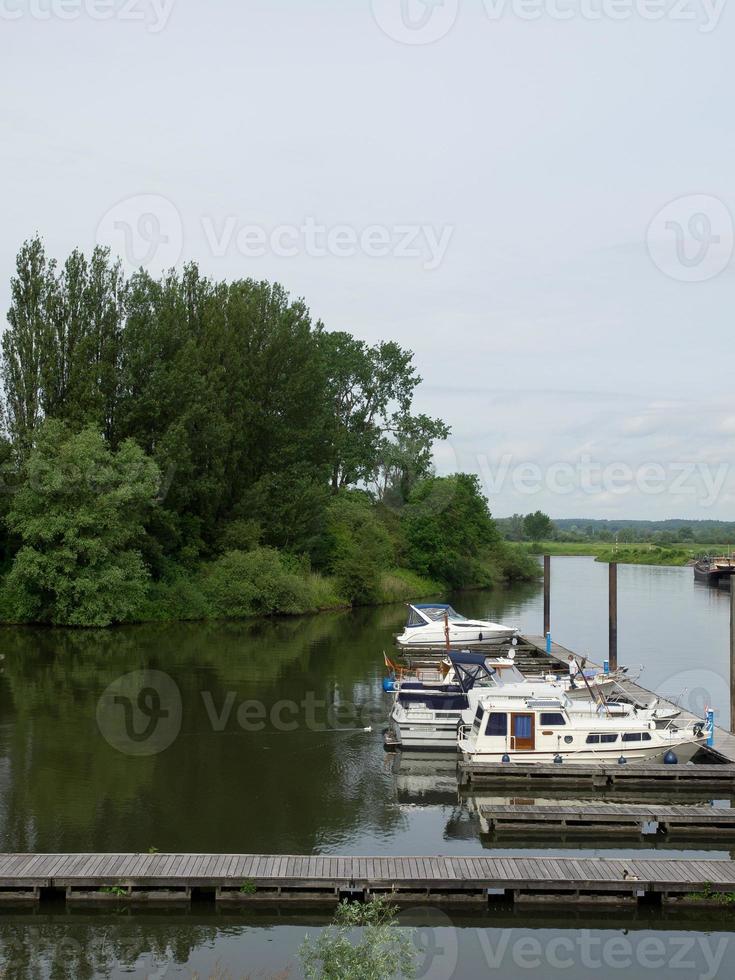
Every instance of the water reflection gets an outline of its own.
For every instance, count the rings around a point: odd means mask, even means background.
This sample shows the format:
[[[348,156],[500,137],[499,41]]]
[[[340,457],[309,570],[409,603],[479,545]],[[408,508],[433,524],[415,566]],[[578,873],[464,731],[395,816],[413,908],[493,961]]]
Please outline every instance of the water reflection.
[[[390,701],[382,691],[383,657],[406,618],[402,605],[246,625],[222,623],[147,626],[109,631],[3,629],[4,672],[0,675],[0,847],[4,850],[196,851],[394,853],[434,853],[440,840],[448,853],[480,853],[481,839],[446,833],[459,802],[450,759],[423,758],[413,766],[400,765],[382,751],[382,729]],[[645,662],[644,683],[675,682],[694,672],[688,698],[726,701],[727,606],[693,584],[690,569],[620,568],[621,662]],[[101,694],[120,677],[137,670],[164,672],[172,681],[181,698],[181,727],[166,750],[138,758],[117,750],[100,732],[97,715]],[[606,568],[587,559],[553,560],[552,611],[554,634],[561,642],[600,659],[606,644]],[[537,634],[541,628],[541,590],[536,583],[503,591],[468,593],[450,598],[464,613],[507,622]]]

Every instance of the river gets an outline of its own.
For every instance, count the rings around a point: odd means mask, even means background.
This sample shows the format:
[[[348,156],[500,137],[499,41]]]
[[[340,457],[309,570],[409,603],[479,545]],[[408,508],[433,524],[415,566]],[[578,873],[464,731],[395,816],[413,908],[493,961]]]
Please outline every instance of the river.
[[[145,626],[100,632],[3,629],[0,687],[0,845],[4,851],[192,851],[373,854],[481,853],[492,845],[481,836],[473,799],[458,793],[450,762],[436,768],[428,761],[399,767],[382,749],[382,730],[389,703],[382,691],[383,658],[406,615],[401,605],[272,622]],[[0,960],[22,977],[31,957],[38,961],[38,976],[49,976],[54,956],[76,967],[53,976],[151,976],[165,968],[161,976],[214,975],[217,962],[235,976],[290,967],[295,978],[294,952],[307,927],[304,920],[260,915],[173,913],[137,916],[77,913],[0,916]],[[679,696],[697,714],[714,705],[719,724],[727,725],[729,596],[694,582],[689,568],[622,566],[619,570],[619,662],[644,666],[644,685]],[[587,954],[578,947],[581,932],[559,930],[570,918],[545,927],[548,914],[529,918],[512,914],[500,926],[483,920],[435,920],[432,943],[458,943],[454,977],[477,976],[480,963],[488,970],[486,937],[497,960],[504,941],[503,975],[528,976],[535,968],[518,963],[518,940],[533,934],[542,948],[542,976],[554,975],[545,944],[558,935],[574,944],[565,976],[585,975]],[[607,567],[588,558],[555,558],[552,562],[552,632],[557,641],[600,662],[607,649]],[[542,591],[536,583],[500,591],[467,593],[452,598],[459,610],[541,633]],[[678,925],[637,914],[623,917],[634,968],[642,938],[664,937],[668,968],[637,964],[650,975],[667,975],[676,935],[700,940],[699,923],[683,918]],[[592,916],[572,912],[572,919],[602,946],[619,934]],[[634,853],[602,841],[579,852],[604,855]],[[126,691],[138,688],[142,670],[149,686],[145,702],[126,701]],[[712,948],[696,946],[704,976],[719,939],[711,935]],[[597,975],[620,975],[603,957]],[[728,850],[702,848],[707,857],[730,857]],[[735,963],[728,930],[724,962]],[[524,853],[523,842],[514,841],[504,853]],[[533,853],[554,853],[554,848],[532,845]],[[701,925],[717,926],[711,914]]]

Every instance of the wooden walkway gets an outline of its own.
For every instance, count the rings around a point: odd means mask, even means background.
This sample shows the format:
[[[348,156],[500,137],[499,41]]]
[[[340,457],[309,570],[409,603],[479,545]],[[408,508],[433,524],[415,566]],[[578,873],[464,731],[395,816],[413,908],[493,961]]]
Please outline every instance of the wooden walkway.
[[[487,824],[489,831],[516,830],[556,834],[568,832],[598,834],[602,833],[667,834],[673,833],[735,835],[735,808],[704,806],[625,804],[613,804],[582,802],[576,804],[484,804],[479,807],[480,815]]]
[[[593,901],[634,902],[640,899],[726,903],[725,895],[735,892],[735,862],[718,860],[605,860],[596,858],[451,856],[411,857],[367,857],[212,854],[69,854],[5,854],[0,856],[0,896],[7,902],[65,897],[67,902],[187,901],[204,896],[220,902],[309,901],[333,902],[346,897],[361,899],[380,896],[402,901],[442,904],[450,900],[486,904],[491,898],[521,901]]]
[[[652,791],[678,787],[696,787],[706,790],[717,788],[730,791],[735,790],[735,765],[725,764],[714,765],[614,764],[579,764],[475,762],[462,760],[458,764],[460,783],[477,786],[516,784],[531,786],[536,790],[581,786],[591,787],[596,789],[629,788]]]

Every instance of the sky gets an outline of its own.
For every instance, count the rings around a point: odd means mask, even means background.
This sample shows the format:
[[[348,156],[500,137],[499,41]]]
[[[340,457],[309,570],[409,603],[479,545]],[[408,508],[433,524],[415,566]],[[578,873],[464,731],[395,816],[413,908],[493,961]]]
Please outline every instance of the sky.
[[[280,281],[331,329],[347,330],[369,342],[392,338],[413,351],[423,382],[414,407],[447,421],[453,435],[436,449],[437,472],[477,472],[496,516],[542,509],[554,517],[735,519],[735,411],[731,370],[735,269],[735,128],[733,122],[735,11],[719,0],[210,0],[0,0],[0,215],[0,308],[6,310],[17,247],[37,231],[54,257],[107,244],[131,269],[142,264],[154,272],[192,259],[216,278],[256,277]]]

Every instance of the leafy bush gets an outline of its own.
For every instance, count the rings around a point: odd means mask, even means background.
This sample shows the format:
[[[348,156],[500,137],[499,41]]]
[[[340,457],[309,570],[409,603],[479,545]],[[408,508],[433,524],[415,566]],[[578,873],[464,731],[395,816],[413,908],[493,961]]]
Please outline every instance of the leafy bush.
[[[423,597],[443,594],[444,586],[440,583],[420,576],[409,569],[396,568],[391,570],[382,572],[380,579],[380,587],[381,601],[386,603],[393,602],[407,601]]]
[[[331,501],[327,514],[327,526],[321,559],[327,569],[335,578],[339,592],[350,602],[356,604],[368,604],[381,601],[381,572],[394,564],[394,547],[387,530],[378,518],[373,504],[368,495],[355,491],[340,494]]]
[[[299,951],[305,975],[310,980],[387,980],[391,978],[410,978],[416,975],[415,963],[416,949],[409,934],[398,929],[394,923],[397,908],[381,900],[363,904],[342,902],[337,908],[333,924],[314,939],[307,935]]]
[[[39,430],[35,446],[29,453],[25,467],[26,480],[15,496],[6,521],[22,542],[7,579],[6,598],[10,598],[14,607],[12,619],[73,626],[104,626],[137,618],[145,599],[150,574],[136,545],[143,536],[145,516],[153,506],[161,478],[155,463],[132,441],[124,442],[114,454],[100,433],[91,427],[73,435],[60,422],[48,421]]]
[[[260,615],[293,614],[315,611],[340,604],[340,600],[327,580],[309,571],[299,570],[292,559],[271,548],[258,548],[249,552],[229,551],[217,560],[204,567],[201,577],[201,589],[214,616],[225,618],[243,618]]]
[[[499,577],[498,564],[494,558],[502,548],[498,530],[489,512],[487,501],[481,493],[478,477],[468,474],[458,474],[454,476],[426,480],[417,485],[410,497],[402,519],[406,543],[406,560],[410,567],[423,576],[443,581],[453,588],[493,585]]]

